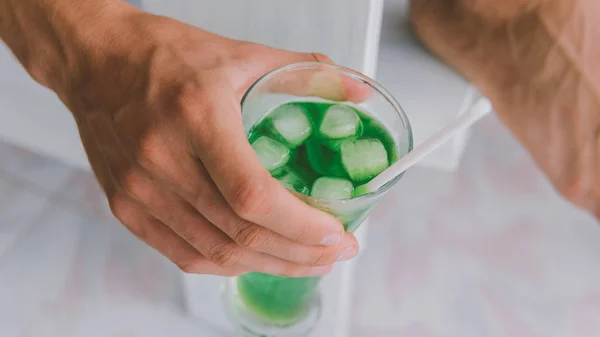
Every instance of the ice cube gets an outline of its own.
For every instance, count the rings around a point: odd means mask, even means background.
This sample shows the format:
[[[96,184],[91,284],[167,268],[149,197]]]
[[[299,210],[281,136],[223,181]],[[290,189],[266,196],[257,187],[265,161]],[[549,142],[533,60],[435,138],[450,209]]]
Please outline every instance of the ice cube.
[[[351,179],[357,183],[368,181],[375,177],[386,169],[389,165],[388,156],[385,148],[380,140],[372,138],[365,138],[352,141],[347,141],[342,144],[340,150],[342,164]]]
[[[350,137],[358,137],[362,131],[362,123],[356,112],[350,107],[340,104],[336,104],[329,107],[325,112],[319,126],[319,133],[322,139],[340,139]]]
[[[273,133],[283,142],[291,148],[295,148],[305,142],[312,134],[312,123],[306,112],[305,108],[298,104],[288,103],[276,108],[270,115],[270,121]]]
[[[252,146],[263,166],[268,170],[272,172],[286,165],[290,159],[290,151],[288,147],[277,141],[266,136],[260,136],[252,145]]]
[[[321,177],[316,180],[313,184],[311,192],[311,196],[322,199],[333,200],[338,200],[351,199],[353,192],[354,188],[352,182],[346,179],[334,177]]]

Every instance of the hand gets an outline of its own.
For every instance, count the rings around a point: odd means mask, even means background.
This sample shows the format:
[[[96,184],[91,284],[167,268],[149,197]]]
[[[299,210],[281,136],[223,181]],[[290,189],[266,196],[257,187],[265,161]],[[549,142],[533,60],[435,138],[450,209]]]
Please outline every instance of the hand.
[[[124,5],[105,28],[87,30],[77,47],[78,59],[63,86],[56,91],[74,113],[89,160],[116,217],[136,235],[177,264],[184,272],[232,275],[253,271],[288,276],[315,276],[327,273],[335,261],[349,259],[358,253],[358,243],[352,235],[344,232],[342,225],[333,217],[309,207],[286,190],[263,168],[247,141],[241,119],[240,102],[243,94],[258,77],[275,68],[295,62],[316,61],[331,62],[325,55],[284,51],[246,42],[230,40],[173,20],[144,13]],[[347,91],[335,91],[337,95],[353,92],[349,86]]]
[[[411,0],[411,18],[418,34],[429,48],[465,75],[489,97],[500,117],[529,151],[543,171],[547,174],[558,190],[570,200],[600,217],[600,109],[600,45],[594,42],[600,38],[600,3],[596,0],[535,0],[527,2],[520,1],[468,0]]]

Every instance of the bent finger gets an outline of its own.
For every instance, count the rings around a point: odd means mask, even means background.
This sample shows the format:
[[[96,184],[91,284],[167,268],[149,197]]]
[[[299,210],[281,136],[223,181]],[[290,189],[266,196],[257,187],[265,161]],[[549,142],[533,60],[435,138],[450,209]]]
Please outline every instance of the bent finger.
[[[127,229],[139,239],[151,246],[178,266],[182,271],[187,273],[216,275],[225,276],[237,276],[249,271],[239,267],[223,267],[213,263],[163,223],[145,211],[142,206],[138,205],[135,201],[131,201],[121,197],[116,197],[111,203],[111,209],[117,218],[124,224]]]
[[[196,153],[206,168],[211,178],[231,207],[241,218],[271,230],[297,242],[311,245],[315,244],[336,245],[343,239],[343,226],[332,216],[315,209],[298,199],[269,174],[263,167],[246,138],[240,116],[239,105],[230,100],[221,99],[219,104],[214,106],[213,110],[221,112],[218,119],[210,127],[210,137],[200,135],[195,143]]]

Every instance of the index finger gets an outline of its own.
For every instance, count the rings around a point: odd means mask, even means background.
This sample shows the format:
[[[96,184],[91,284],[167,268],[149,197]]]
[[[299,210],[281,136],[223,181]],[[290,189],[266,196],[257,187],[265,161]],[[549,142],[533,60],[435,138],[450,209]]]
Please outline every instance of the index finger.
[[[340,222],[332,216],[316,209],[299,200],[265,170],[245,136],[239,104],[232,99],[213,97],[213,101],[219,104],[211,104],[218,113],[211,125],[204,125],[211,130],[198,131],[195,146],[197,155],[203,163],[210,176],[234,211],[242,218],[280,234],[292,240],[305,244],[313,245],[317,244],[330,245],[338,244],[344,236],[344,229]]]

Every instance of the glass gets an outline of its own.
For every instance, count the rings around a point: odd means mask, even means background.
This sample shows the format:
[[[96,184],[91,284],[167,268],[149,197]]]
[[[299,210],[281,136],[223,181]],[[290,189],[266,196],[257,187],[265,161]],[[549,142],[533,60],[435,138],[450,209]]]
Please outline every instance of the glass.
[[[242,114],[244,126],[247,133],[273,109],[283,104],[293,102],[342,102],[374,116],[385,127],[397,146],[398,158],[412,150],[412,132],[408,119],[399,104],[384,88],[373,80],[353,70],[323,63],[312,62],[294,64],[277,69],[265,75],[252,85],[246,93],[242,101]],[[289,278],[258,273],[250,273],[226,280],[223,292],[224,306],[231,321],[244,336],[279,337],[299,337],[308,335],[317,323],[320,316],[321,305],[318,289],[320,277]],[[401,179],[401,174],[375,192],[352,199],[342,200],[323,200],[295,193],[297,197],[312,206],[335,216],[341,221],[347,231],[353,232],[365,219],[387,191]]]

